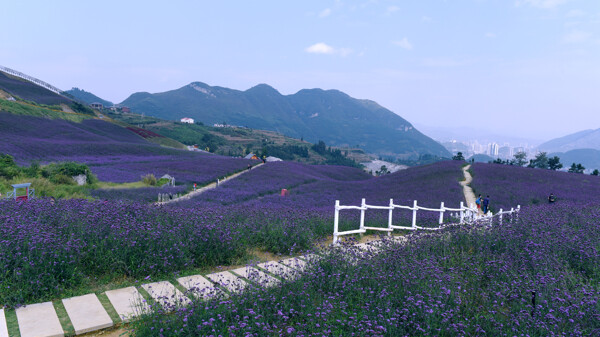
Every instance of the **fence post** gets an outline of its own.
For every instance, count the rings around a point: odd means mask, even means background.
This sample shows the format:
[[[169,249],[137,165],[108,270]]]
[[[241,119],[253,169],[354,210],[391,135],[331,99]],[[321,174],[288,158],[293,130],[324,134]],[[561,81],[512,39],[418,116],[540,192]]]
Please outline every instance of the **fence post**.
[[[521,206],[519,205],[517,205],[516,214],[516,221],[514,222],[518,222],[519,215]]]
[[[460,224],[463,224],[464,222],[464,211],[463,209],[464,205],[462,201],[460,203]]]
[[[334,224],[333,245],[337,244],[338,239],[338,235],[339,229],[338,231],[339,221],[339,200],[336,200],[335,204],[334,223]]]
[[[388,218],[388,229],[391,231],[388,231],[387,236],[391,236],[392,226],[393,205],[393,199],[390,199],[389,207],[390,207]]]
[[[502,225],[503,213],[502,215],[503,210],[502,207],[499,211],[499,225]]]
[[[510,218],[509,222],[512,223],[513,223],[514,215],[514,208],[511,208],[510,213]]]
[[[365,227],[364,223],[366,203],[364,197],[361,202],[361,206],[360,223],[360,230],[364,231],[365,230],[364,227]],[[361,239],[364,233],[360,233],[360,234]]]
[[[440,211],[439,224],[440,226],[443,222],[444,212],[444,202],[441,202]]]
[[[412,228],[416,229],[416,225],[417,209],[417,202],[418,201],[414,200],[413,209],[412,224]]]

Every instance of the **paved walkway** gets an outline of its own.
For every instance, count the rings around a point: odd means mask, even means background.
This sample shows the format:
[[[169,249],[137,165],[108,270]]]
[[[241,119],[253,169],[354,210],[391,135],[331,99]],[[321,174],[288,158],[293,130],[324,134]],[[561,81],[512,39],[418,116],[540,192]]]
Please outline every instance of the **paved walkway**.
[[[475,206],[476,197],[472,189],[469,185],[472,181],[472,177],[470,173],[468,171],[471,166],[472,165],[468,165],[463,167],[463,172],[465,179],[459,183],[463,186],[463,191],[465,198],[467,207]]]
[[[186,200],[188,200],[209,190],[214,189],[218,187],[217,183],[216,181],[201,188],[192,191],[187,194],[175,199],[170,200],[163,202],[158,202],[155,204],[164,204],[176,202]],[[243,170],[243,171],[236,173],[219,180],[219,184],[226,182],[250,171],[251,170]],[[252,167],[252,170],[260,166],[264,165],[264,163],[260,163]]]

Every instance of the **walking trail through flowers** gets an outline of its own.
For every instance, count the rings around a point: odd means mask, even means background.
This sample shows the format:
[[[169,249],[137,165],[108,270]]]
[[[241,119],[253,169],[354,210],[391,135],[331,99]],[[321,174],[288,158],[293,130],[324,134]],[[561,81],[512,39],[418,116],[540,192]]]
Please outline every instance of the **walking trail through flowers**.
[[[217,188],[218,186],[217,181],[200,188],[192,191],[187,194],[175,199],[170,200],[163,202],[159,202],[156,204],[163,204],[180,201],[184,200],[188,200],[195,196],[199,195],[209,190]],[[219,184],[226,182],[239,176],[249,171],[250,170],[243,170],[243,171],[227,176],[220,180],[219,179]],[[261,163],[251,167],[254,169],[265,164]]]

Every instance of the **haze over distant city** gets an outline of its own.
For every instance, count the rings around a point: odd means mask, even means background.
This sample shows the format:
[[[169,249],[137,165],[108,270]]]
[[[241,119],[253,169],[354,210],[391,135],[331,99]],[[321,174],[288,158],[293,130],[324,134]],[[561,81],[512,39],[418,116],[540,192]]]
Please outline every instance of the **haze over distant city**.
[[[117,103],[137,91],[160,92],[175,89],[195,81],[243,90],[266,82],[284,94],[291,94],[303,88],[339,89],[356,98],[371,99],[418,125],[449,128],[467,126],[514,137],[546,140],[590,128],[600,128],[600,64],[600,1],[574,0],[483,0],[439,1],[299,1],[295,2],[235,1],[177,1],[168,3],[153,1],[57,1],[9,1],[2,5],[0,64],[42,79],[62,89],[78,87]]]

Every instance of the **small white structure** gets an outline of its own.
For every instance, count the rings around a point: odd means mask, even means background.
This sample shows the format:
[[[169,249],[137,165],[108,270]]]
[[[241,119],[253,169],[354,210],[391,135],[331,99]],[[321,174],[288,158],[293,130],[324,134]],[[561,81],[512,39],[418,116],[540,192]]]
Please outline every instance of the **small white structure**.
[[[175,178],[169,175],[170,174],[165,174],[159,179],[168,179],[169,181],[170,182],[165,185],[167,186],[175,186]]]
[[[273,162],[282,161],[282,159],[276,157],[270,156],[268,156],[265,160],[268,162]]]
[[[103,108],[103,104],[98,102],[94,102],[89,105],[92,109],[102,110]]]
[[[183,123],[194,124],[194,119],[186,117],[185,118],[181,118],[180,121],[181,122]]]

